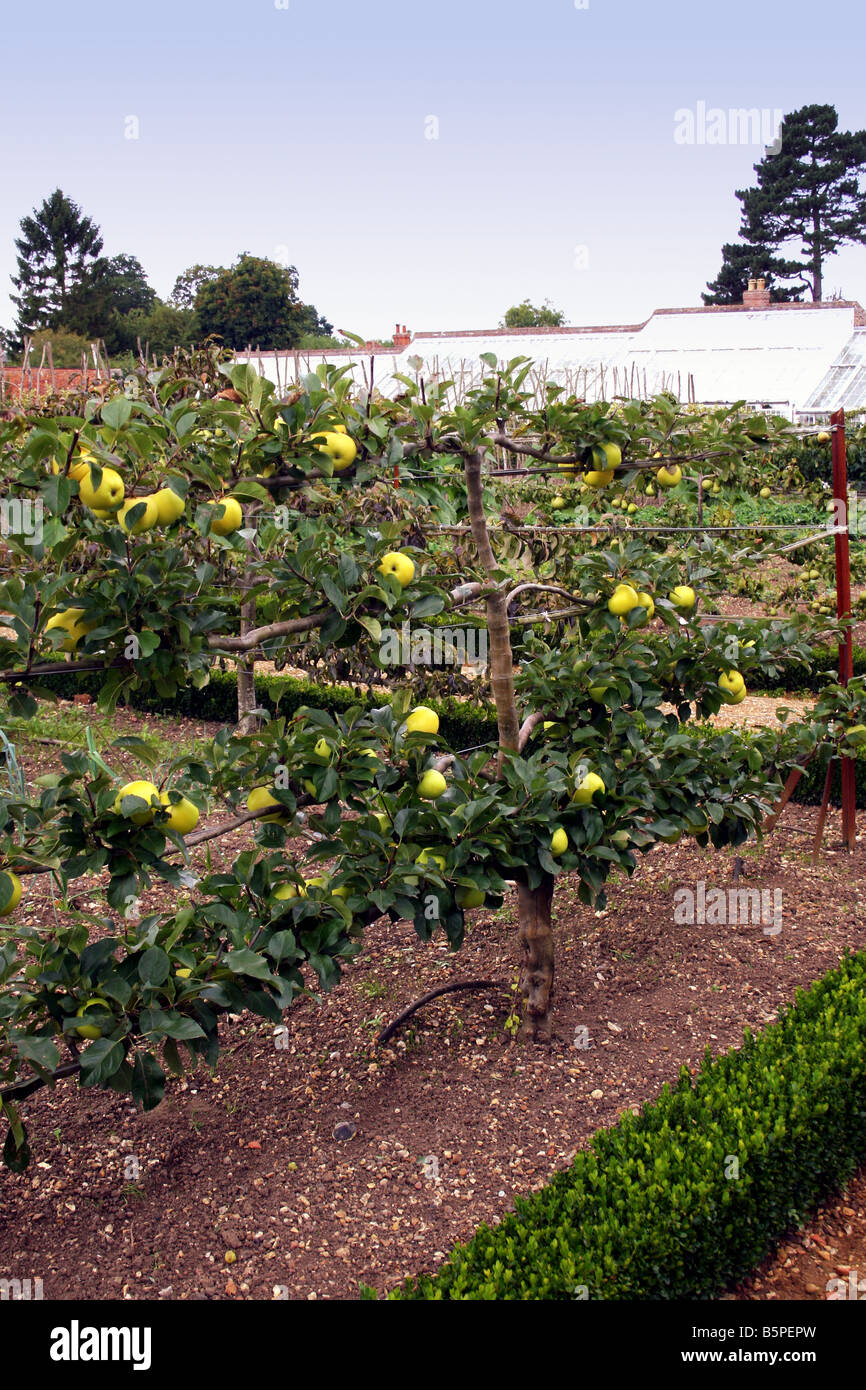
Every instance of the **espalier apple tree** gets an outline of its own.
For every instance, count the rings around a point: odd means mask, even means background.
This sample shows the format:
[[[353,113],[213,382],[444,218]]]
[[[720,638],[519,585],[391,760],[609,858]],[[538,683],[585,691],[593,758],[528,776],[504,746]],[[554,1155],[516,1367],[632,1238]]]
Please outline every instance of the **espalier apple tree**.
[[[685,833],[717,848],[757,834],[777,788],[776,773],[823,737],[817,724],[778,736],[712,730],[701,720],[744,696],[750,673],[806,646],[803,627],[704,621],[731,565],[748,565],[751,553],[703,536],[661,544],[622,524],[612,539],[576,535],[563,573],[530,573],[497,557],[484,505],[496,457],[556,473],[558,487],[631,488],[690,466],[748,471],[784,430],[784,423],[733,411],[686,415],[669,402],[587,406],[548,383],[541,403],[523,389],[530,363],[485,360],[483,381],[456,400],[451,385],[404,378],[397,399],[353,393],[348,371],[324,366],[282,402],[251,367],[223,367],[230,384],[215,395],[204,379],[167,369],[137,374],[122,393],[87,400],[79,413],[15,417],[0,436],[10,497],[42,509],[39,535],[11,534],[0,596],[0,673],[11,717],[32,716],[48,674],[99,671],[103,710],[134,690],[171,700],[185,685],[204,686],[216,660],[237,661],[247,684],[241,723],[198,751],[163,763],[141,738],[61,753],[57,768],[30,785],[11,778],[0,799],[0,1080],[8,1123],[5,1161],[21,1169],[30,1153],[19,1105],[33,1090],[62,1076],[128,1093],[147,1108],[160,1102],[167,1076],[199,1058],[216,1062],[220,1017],[248,1009],[275,1024],[302,993],[333,988],[371,920],[409,918],[423,940],[441,928],[455,949],[463,940],[465,911],[516,894],[526,1031],[533,1040],[551,1037],[554,974],[553,891],[562,872],[575,876],[581,901],[601,906],[609,873],[634,870],[636,856]],[[445,745],[436,716],[401,687],[376,710],[311,708],[271,718],[256,709],[252,660],[284,660],[312,630],[326,646],[364,649],[375,664],[385,628],[440,614],[483,614],[489,636],[489,683],[498,721],[497,745],[467,751]],[[36,876],[48,876],[63,902],[62,926],[19,924]],[[191,867],[192,849],[252,826],[254,847],[239,849],[229,868]],[[179,890],[175,911],[142,913],[139,899],[157,878]],[[96,875],[104,911],[71,907],[67,888],[81,876]],[[474,548],[457,570],[447,526],[467,524]],[[119,750],[139,761],[139,775],[125,782],[114,767]],[[258,623],[255,611],[266,597],[274,617]],[[511,633],[528,631],[515,664]],[[846,728],[861,721],[848,696]]]

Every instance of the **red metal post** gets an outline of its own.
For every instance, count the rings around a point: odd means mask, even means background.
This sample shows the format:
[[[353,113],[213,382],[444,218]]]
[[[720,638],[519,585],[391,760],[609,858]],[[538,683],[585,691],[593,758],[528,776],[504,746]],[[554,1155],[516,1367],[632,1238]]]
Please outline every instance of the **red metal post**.
[[[841,408],[831,415],[833,483],[837,532],[835,536],[835,553],[837,616],[841,619],[851,617],[851,603],[847,466],[844,412]],[[847,848],[853,850],[855,842],[855,810],[856,800],[854,759],[843,757],[841,761],[841,781],[843,838]],[[841,685],[846,685],[853,674],[853,653],[852,634],[849,627],[839,646],[839,676]],[[844,527],[840,535],[839,527]]]

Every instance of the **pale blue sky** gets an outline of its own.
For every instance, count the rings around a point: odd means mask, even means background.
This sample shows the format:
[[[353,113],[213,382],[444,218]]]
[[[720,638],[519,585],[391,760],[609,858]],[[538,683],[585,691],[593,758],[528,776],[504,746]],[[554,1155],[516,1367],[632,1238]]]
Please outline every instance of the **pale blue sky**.
[[[844,129],[866,127],[863,10],[846,0],[734,0],[707,6],[696,0],[593,0],[582,10],[571,0],[438,0],[434,5],[395,0],[261,0],[149,0],[139,8],[92,0],[84,7],[46,0],[5,12],[0,171],[0,325],[13,321],[8,295],[18,221],[58,185],[102,226],[107,254],[137,254],[157,292],[167,297],[177,274],[194,262],[228,264],[242,251],[287,258],[299,269],[301,294],[339,327],[370,335],[388,335],[397,320],[413,329],[494,327],[511,302],[549,297],[575,323],[639,322],[655,307],[695,304],[739,224],[735,188],[750,183],[761,145],[677,145],[673,137],[677,109],[753,107],[788,111],[811,102],[835,103]],[[827,264],[826,288],[866,301],[866,248],[853,248]],[[129,116],[139,120],[139,139],[124,138]],[[425,138],[431,115],[439,122],[438,140]]]

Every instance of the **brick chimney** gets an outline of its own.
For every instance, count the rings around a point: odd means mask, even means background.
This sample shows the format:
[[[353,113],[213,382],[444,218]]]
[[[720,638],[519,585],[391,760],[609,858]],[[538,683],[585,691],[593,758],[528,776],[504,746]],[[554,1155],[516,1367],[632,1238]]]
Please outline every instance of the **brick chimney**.
[[[403,324],[403,326],[396,324],[393,340],[395,347],[400,352],[410,344],[412,335]]]
[[[743,306],[753,309],[762,309],[770,306],[770,290],[764,286],[766,281],[762,278],[748,280],[748,288],[743,294]]]

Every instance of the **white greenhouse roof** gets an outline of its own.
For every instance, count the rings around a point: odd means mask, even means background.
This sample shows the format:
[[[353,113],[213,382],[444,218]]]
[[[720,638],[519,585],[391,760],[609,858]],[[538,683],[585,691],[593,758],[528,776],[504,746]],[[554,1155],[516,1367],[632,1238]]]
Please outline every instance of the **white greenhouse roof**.
[[[866,408],[866,328],[857,328],[846,343],[804,405],[804,411],[827,412],[842,408],[849,410]]]
[[[866,407],[866,313],[854,301],[833,301],[820,304],[775,305],[765,308],[720,308],[656,310],[643,325],[510,331],[418,332],[400,352],[376,352],[374,385],[385,394],[397,394],[402,388],[393,373],[416,376],[411,360],[421,358],[424,377],[454,379],[459,387],[470,385],[482,372],[481,354],[494,353],[501,362],[519,356],[532,358],[536,366],[528,384],[552,378],[588,401],[620,395],[645,397],[669,389],[681,399],[701,402],[766,401],[785,414],[803,410]],[[350,365],[358,387],[369,384],[370,351],[261,353],[239,354],[237,360],[250,360],[282,390],[324,360]]]

